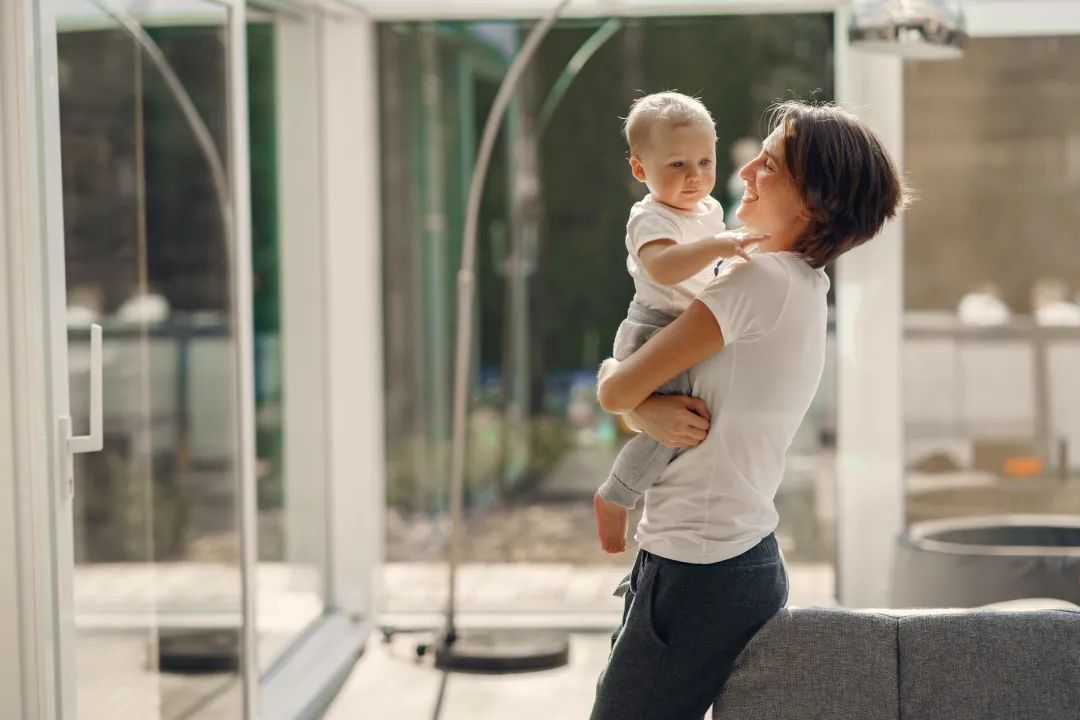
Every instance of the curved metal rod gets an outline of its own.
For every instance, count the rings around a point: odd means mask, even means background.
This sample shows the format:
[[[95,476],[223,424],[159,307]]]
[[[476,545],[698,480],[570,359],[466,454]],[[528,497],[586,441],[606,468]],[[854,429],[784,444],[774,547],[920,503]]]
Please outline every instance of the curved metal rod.
[[[464,227],[462,259],[457,279],[457,313],[458,329],[456,347],[454,415],[451,474],[451,519],[449,557],[449,590],[444,641],[448,646],[455,641],[456,573],[460,557],[461,520],[463,500],[467,410],[470,381],[472,332],[472,309],[477,226],[483,187],[500,124],[523,72],[544,37],[571,0],[561,0],[530,32],[520,52],[514,60],[500,86],[486,121],[470,185]]]
[[[622,21],[617,18],[610,18],[597,29],[579,48],[567,63],[562,72],[549,92],[538,114],[536,135],[542,137],[554,113],[568,90],[582,69],[598,50],[622,28]]]
[[[227,244],[232,236],[232,205],[228,190],[228,181],[225,166],[207,125],[161,49],[136,20],[124,11],[113,6],[106,0],[91,0],[92,4],[111,17],[126,30],[146,54],[163,78],[167,87],[179,106],[184,117],[209,168],[218,202]]]

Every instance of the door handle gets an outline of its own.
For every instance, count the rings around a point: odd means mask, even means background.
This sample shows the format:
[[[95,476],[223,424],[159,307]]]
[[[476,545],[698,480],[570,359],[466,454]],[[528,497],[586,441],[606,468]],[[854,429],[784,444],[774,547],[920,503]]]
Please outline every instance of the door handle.
[[[103,389],[102,326],[93,323],[90,327],[90,431],[88,435],[72,436],[72,419],[68,416],[61,416],[58,421],[60,439],[62,444],[61,453],[62,478],[69,495],[73,494],[73,455],[101,451],[103,447],[103,412],[102,399]]]
[[[90,434],[83,436],[71,436],[69,423],[68,448],[72,454],[95,452],[101,451],[103,447],[103,419],[102,396],[103,379],[102,354],[102,326],[93,323],[90,327],[91,335],[90,379]]]
[[[90,435],[71,436],[71,425],[68,421],[68,448],[73,455],[82,452],[98,452],[105,444],[102,431],[102,326],[95,324],[90,326]]]

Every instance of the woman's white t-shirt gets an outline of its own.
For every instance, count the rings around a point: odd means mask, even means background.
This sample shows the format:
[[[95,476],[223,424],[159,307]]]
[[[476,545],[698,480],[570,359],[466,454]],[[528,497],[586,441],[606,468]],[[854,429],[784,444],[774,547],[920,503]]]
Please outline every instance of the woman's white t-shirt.
[[[697,298],[714,314],[724,337],[725,348],[689,371],[695,396],[705,401],[711,413],[710,429],[704,442],[680,454],[666,469],[658,482],[646,492],[644,511],[635,536],[641,547],[659,556],[690,563],[715,563],[743,554],[776,529],[779,518],[773,501],[783,475],[786,452],[817,390],[825,360],[828,276],[793,252],[755,254],[750,262],[736,258],[724,262],[719,274]]]

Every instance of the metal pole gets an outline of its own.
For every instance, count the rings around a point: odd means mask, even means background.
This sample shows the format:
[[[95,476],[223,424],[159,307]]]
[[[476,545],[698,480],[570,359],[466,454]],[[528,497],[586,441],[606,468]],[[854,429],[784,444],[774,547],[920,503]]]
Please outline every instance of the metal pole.
[[[476,236],[479,210],[485,178],[500,124],[522,73],[543,39],[570,0],[562,0],[530,31],[521,51],[514,60],[501,84],[487,119],[470,185],[464,228],[462,258],[457,280],[458,300],[457,310],[458,330],[456,348],[454,418],[451,475],[451,518],[449,560],[449,590],[444,641],[446,645],[453,644],[457,635],[455,623],[457,565],[460,561],[460,543],[466,440],[467,411],[470,379],[470,360]]]

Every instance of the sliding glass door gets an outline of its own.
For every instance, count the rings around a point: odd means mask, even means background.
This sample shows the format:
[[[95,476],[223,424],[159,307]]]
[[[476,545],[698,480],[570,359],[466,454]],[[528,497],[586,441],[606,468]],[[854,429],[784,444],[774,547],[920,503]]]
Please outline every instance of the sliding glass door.
[[[70,435],[92,438],[72,443],[62,421],[52,439],[61,476],[71,475],[52,508],[57,547],[54,586],[60,609],[62,716],[146,718],[244,717],[252,693],[251,582],[253,483],[250,254],[248,248],[243,5],[207,0],[162,1],[54,0],[38,4],[39,84],[44,213],[50,224],[48,252],[43,261],[53,411],[70,419]]]

